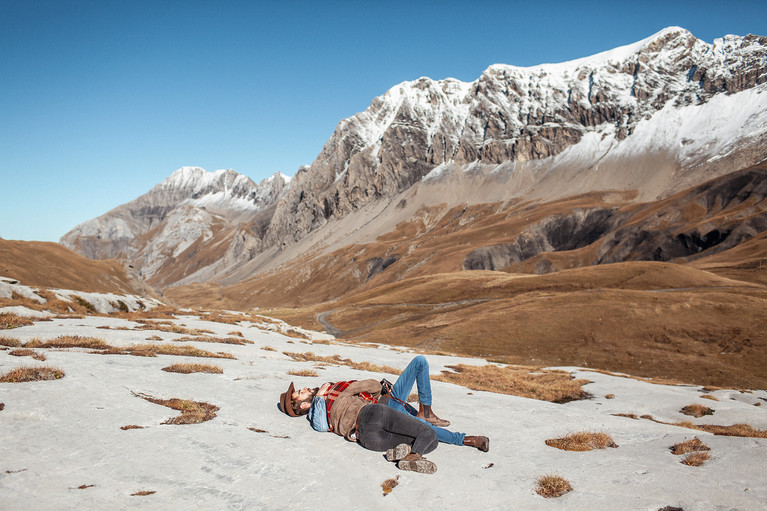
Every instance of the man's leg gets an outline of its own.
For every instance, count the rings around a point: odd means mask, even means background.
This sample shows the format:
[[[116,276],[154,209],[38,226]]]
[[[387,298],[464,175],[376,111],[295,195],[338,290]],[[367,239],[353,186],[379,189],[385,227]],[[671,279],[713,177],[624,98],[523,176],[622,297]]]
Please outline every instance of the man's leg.
[[[427,421],[430,425],[442,427],[449,426],[450,422],[439,418],[431,411],[432,397],[430,382],[428,362],[424,356],[420,355],[414,358],[408,365],[394,384],[392,391],[392,395],[403,402],[404,406],[395,400],[390,399],[389,403],[392,408],[407,412]],[[416,383],[419,397],[419,410],[414,414],[414,409],[405,403],[412,389],[413,383]]]
[[[429,369],[428,362],[424,356],[420,355],[414,358],[400,375],[393,386],[392,395],[406,403],[412,389],[414,383],[417,383],[419,402],[424,404],[431,405],[432,398],[429,375]]]
[[[403,414],[386,406],[372,404],[364,407],[360,413],[358,423],[358,441],[365,448],[376,451],[385,451],[395,447],[402,442],[412,446],[412,452],[422,455],[426,454],[434,450],[438,444],[436,432],[426,424],[409,415]]]

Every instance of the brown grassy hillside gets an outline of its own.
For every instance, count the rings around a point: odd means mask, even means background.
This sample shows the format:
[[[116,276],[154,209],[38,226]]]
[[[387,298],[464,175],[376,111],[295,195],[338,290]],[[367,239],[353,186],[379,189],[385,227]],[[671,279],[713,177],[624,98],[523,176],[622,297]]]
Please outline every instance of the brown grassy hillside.
[[[475,355],[515,363],[549,365],[575,365],[710,385],[767,388],[767,335],[762,327],[767,321],[767,287],[722,278],[710,273],[674,264],[645,262],[616,264],[572,270],[541,276],[506,274],[502,272],[462,272],[412,279],[311,308],[272,310],[275,315],[292,322],[317,328],[324,324],[339,330],[339,334],[349,339],[416,347],[422,349]]]
[[[57,243],[16,241],[0,239],[0,275],[16,279],[23,285],[94,292],[107,292],[141,294],[141,286],[130,278],[122,264],[115,260],[89,260]]]

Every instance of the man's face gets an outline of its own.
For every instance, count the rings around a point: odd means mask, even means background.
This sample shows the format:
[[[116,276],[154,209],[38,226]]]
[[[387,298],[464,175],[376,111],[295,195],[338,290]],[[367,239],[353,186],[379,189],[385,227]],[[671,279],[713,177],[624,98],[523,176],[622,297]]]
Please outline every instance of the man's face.
[[[300,403],[298,406],[302,409],[307,409],[311,406],[311,402],[314,395],[317,389],[312,389],[305,387],[299,390],[294,390],[291,396],[292,406],[297,409],[296,403]]]

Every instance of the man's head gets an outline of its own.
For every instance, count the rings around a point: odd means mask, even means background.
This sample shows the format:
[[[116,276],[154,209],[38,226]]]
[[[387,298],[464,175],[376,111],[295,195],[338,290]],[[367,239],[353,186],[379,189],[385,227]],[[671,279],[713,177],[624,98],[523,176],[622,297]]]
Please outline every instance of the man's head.
[[[292,381],[287,391],[280,396],[280,404],[281,410],[291,417],[295,417],[307,414],[311,406],[313,398],[318,393],[318,388],[310,389],[306,387],[296,391]]]

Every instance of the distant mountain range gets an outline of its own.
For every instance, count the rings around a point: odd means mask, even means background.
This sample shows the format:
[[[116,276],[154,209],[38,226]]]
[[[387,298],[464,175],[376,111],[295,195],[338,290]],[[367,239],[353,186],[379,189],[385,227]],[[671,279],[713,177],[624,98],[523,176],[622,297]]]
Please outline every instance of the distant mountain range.
[[[74,228],[60,242],[89,258],[125,258],[149,283],[159,289],[210,282],[238,288],[240,300],[229,305],[253,306],[267,290],[285,304],[330,300],[380,279],[395,280],[432,272],[471,269],[516,270],[544,273],[564,268],[637,259],[664,260],[700,257],[739,245],[767,230],[764,214],[765,167],[758,165],[767,159],[767,37],[727,36],[709,45],[682,28],[671,27],[636,43],[573,61],[525,68],[496,64],[471,83],[424,78],[400,84],[375,99],[365,111],[341,121],[312,165],[300,169],[292,179],[278,173],[258,184],[230,169],[210,173],[198,168],[181,168],[142,197]],[[264,281],[282,273],[305,286],[300,300]],[[430,232],[446,236],[466,235],[448,247],[424,238]],[[330,271],[344,272],[343,286],[327,286]],[[434,249],[427,254],[420,250],[431,243]]]

